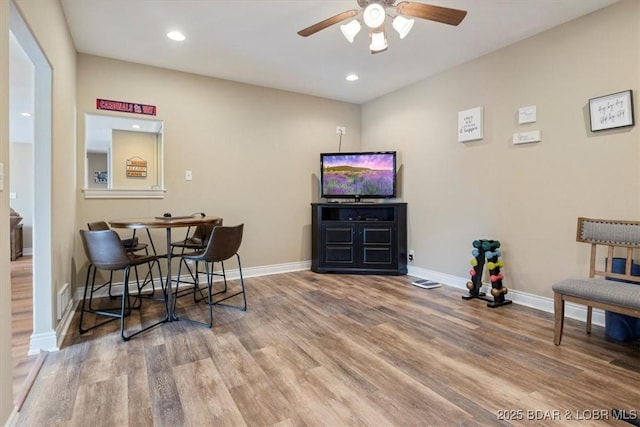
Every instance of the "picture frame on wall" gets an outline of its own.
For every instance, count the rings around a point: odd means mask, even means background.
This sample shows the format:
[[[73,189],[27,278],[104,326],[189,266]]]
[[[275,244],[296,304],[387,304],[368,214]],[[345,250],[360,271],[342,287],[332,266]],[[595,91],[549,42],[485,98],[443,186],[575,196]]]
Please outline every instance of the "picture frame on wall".
[[[625,127],[634,126],[635,122],[634,115],[632,89],[624,91],[589,99],[590,126],[592,132]]]
[[[483,139],[483,106],[470,109],[458,112],[458,142],[464,142]]]
[[[108,182],[108,172],[106,171],[94,171],[94,183],[99,184],[107,184]]]

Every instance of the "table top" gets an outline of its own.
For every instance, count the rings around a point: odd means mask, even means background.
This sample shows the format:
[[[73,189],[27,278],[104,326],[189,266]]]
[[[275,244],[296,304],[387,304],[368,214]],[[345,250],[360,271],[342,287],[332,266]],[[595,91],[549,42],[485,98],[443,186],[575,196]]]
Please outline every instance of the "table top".
[[[195,226],[203,224],[214,223],[220,220],[222,218],[215,216],[202,216],[199,214],[194,216],[166,218],[154,217],[130,218],[113,220],[109,222],[111,227],[116,228],[138,229],[153,228],[170,228]]]

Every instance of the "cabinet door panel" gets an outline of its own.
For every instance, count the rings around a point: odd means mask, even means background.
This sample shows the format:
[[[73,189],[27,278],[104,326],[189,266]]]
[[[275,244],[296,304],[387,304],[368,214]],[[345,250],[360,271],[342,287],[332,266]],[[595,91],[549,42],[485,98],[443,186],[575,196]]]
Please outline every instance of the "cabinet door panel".
[[[328,224],[322,226],[322,238],[324,249],[323,261],[328,266],[332,265],[337,266],[353,266],[356,260],[355,255],[354,238],[355,232],[353,224]]]
[[[395,252],[393,242],[394,230],[393,226],[378,224],[380,225],[363,225],[361,228],[361,262],[364,267],[370,267],[374,268],[389,267],[393,265]]]
[[[373,244],[377,244],[390,245],[392,242],[392,231],[390,227],[383,227],[385,228],[378,227],[364,226],[362,229],[362,242],[364,245]]]
[[[355,260],[354,259],[353,246],[327,246],[325,253],[325,263],[330,264],[353,264]]]
[[[391,247],[365,247],[363,250],[363,264],[368,266],[379,265],[386,265],[388,266],[392,264],[393,260],[393,253]]]
[[[348,226],[344,227],[338,226],[327,226],[323,228],[324,231],[323,236],[325,244],[353,244],[353,227]]]

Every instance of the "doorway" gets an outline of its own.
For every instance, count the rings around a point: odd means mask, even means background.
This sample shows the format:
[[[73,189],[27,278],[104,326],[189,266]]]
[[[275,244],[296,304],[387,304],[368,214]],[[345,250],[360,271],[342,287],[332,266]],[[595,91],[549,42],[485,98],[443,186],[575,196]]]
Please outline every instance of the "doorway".
[[[32,210],[30,215],[31,227],[32,268],[31,272],[32,282],[32,330],[29,340],[29,355],[37,354],[42,350],[57,350],[52,300],[53,287],[52,282],[51,219],[52,125],[52,74],[51,67],[15,5],[10,2],[10,36],[21,49],[33,70],[31,95],[24,95],[10,87],[10,135],[19,128],[19,121],[13,120],[14,115],[18,118],[27,118],[21,113],[30,113],[32,121],[31,131],[32,157],[30,161],[30,171],[25,179],[32,182],[31,194],[22,193],[15,196],[30,199]],[[19,94],[32,98],[24,104],[14,104]],[[10,140],[9,166],[10,174],[12,167],[12,140]],[[22,111],[23,105],[31,105],[31,111]],[[9,63],[11,75],[14,58],[10,56]]]

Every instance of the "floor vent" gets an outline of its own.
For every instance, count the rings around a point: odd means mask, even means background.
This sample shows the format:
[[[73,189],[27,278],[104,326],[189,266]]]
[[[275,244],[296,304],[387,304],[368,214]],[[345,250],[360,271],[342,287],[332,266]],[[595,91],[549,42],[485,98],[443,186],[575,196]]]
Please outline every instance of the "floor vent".
[[[65,285],[58,291],[57,298],[57,319],[59,320],[63,318],[70,306],[71,302],[71,292],[69,283],[65,283]]]

